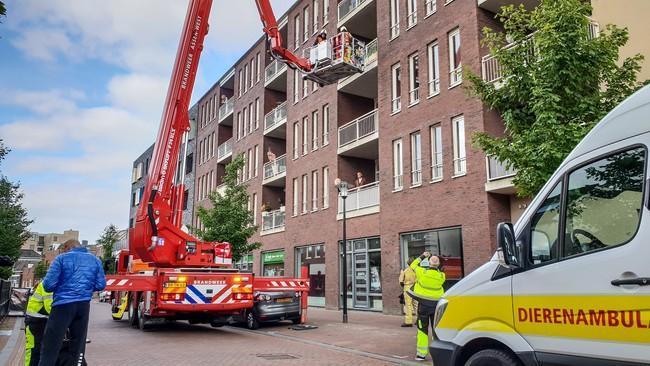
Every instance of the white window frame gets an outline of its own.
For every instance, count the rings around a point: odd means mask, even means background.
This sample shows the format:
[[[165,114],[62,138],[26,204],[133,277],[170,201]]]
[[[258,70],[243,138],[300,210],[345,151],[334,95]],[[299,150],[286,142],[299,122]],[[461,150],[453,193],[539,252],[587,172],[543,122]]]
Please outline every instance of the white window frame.
[[[260,81],[261,73],[261,55],[259,51],[256,56],[256,82],[258,82]]]
[[[393,152],[392,150],[393,164],[393,191],[399,191],[403,189],[403,155],[402,138],[393,140],[392,144]]]
[[[417,25],[417,0],[406,0],[407,4],[407,30],[410,29],[416,25]]]
[[[323,133],[322,142],[322,146],[325,146],[329,144],[329,127],[330,129],[329,122],[329,104],[325,104],[323,107],[323,127],[322,131]]]
[[[300,100],[300,83],[299,72],[298,70],[294,70],[294,75],[293,96],[293,100],[294,104],[297,104]]]
[[[440,70],[439,47],[438,42],[434,41],[427,46],[428,79],[428,96],[432,97],[440,93]]]
[[[309,93],[309,82],[308,80],[303,78],[302,83],[302,99],[307,98],[307,97]]]
[[[313,28],[312,34],[316,34],[319,30],[319,1],[321,0],[313,0],[312,3],[312,30]]]
[[[254,164],[254,176],[257,177],[258,175],[259,157],[259,145],[255,145],[254,150],[255,157]]]
[[[461,59],[458,63],[458,66],[455,66],[456,61],[455,48],[456,42],[457,40],[458,52],[459,56],[461,55],[462,49],[462,44],[459,27],[448,33],[449,64],[450,82],[450,88],[458,85],[462,83],[462,58],[463,57],[458,57]]]
[[[239,77],[238,78],[238,96],[241,97],[243,93],[243,71],[241,68],[238,73]]]
[[[237,140],[240,140],[241,138],[241,112],[237,112]]]
[[[466,151],[464,118],[463,114],[458,116],[452,119],[453,139],[453,153],[454,177],[459,176],[465,175],[467,173],[466,160]]]
[[[246,136],[247,134],[247,127],[248,121],[247,123],[248,118],[248,114],[247,107],[244,107],[243,110],[243,116],[242,120],[243,126],[243,131],[242,138]]]
[[[308,181],[308,176],[307,174],[303,174],[302,179],[302,209],[301,213],[305,215],[308,211]]]
[[[318,174],[318,170],[314,170],[313,172],[312,170],[312,211],[317,211],[318,209],[318,181],[319,183]]]
[[[305,116],[302,121],[302,156],[306,155],[309,151],[309,117]]]
[[[305,6],[303,10],[303,43],[307,42],[309,39],[311,35],[311,31],[309,21],[310,20],[309,13],[309,6]]]
[[[401,111],[401,72],[400,63],[396,63],[391,66],[391,112],[394,113]]]
[[[300,131],[301,133],[300,126],[300,122],[296,121],[298,122],[294,122],[293,135],[293,158],[294,160],[298,158],[299,158],[300,154]]]
[[[400,21],[399,10],[400,0],[390,0],[389,29],[389,40],[392,40],[398,37],[400,32]]]
[[[255,127],[256,131],[259,127],[260,121],[260,99],[259,97],[255,99]]]
[[[254,129],[254,116],[253,109],[254,105],[252,101],[249,105],[248,110],[249,108],[248,125],[248,133],[251,135]]]
[[[422,184],[422,148],[421,135],[420,130],[410,134],[411,146],[411,187],[418,186]]]
[[[298,184],[298,178],[293,178],[292,184],[293,186],[293,209],[292,214],[294,217],[298,215],[299,202],[298,201],[299,197]]]
[[[323,0],[323,27],[329,23],[329,14],[330,4],[330,0]]]
[[[300,41],[301,37],[300,20],[300,13],[298,13],[294,18],[294,49],[297,50],[300,46],[301,42]]]
[[[319,143],[318,145],[319,140],[318,127],[319,121],[318,114],[318,110],[312,112],[312,151],[314,151],[318,149]]]
[[[437,11],[437,0],[425,0],[425,18],[433,14]]]
[[[419,103],[420,99],[420,85],[419,78],[420,74],[419,69],[420,69],[419,62],[419,53],[415,53],[408,56],[409,68],[409,106]]]
[[[254,72],[255,66],[255,60],[253,57],[250,61],[250,83],[249,87],[251,88],[254,86],[255,82]]]
[[[245,64],[244,67],[244,92],[245,94],[248,90],[249,78],[249,69],[248,64]]]
[[[325,166],[327,167],[323,167],[323,209],[325,209],[329,207],[329,183],[328,179],[329,173],[329,167]]]
[[[257,226],[257,212],[258,206],[257,193],[253,193],[253,225],[256,226]]]
[[[442,180],[444,175],[443,166],[443,153],[442,132],[442,128],[440,123],[439,123],[430,127],[430,137],[431,159],[431,182],[436,182]]]

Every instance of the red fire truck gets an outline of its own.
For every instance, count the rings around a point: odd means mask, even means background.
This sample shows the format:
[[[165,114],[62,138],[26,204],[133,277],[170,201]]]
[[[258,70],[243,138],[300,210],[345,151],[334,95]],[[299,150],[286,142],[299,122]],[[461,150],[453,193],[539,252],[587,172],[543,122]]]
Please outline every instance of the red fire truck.
[[[129,230],[129,250],[120,251],[117,275],[107,276],[107,290],[111,292],[113,319],[121,319],[126,311],[130,324],[143,330],[153,323],[164,319],[188,320],[192,323],[209,323],[214,326],[221,326],[235,317],[242,317],[253,307],[256,293],[272,291],[294,291],[301,295],[302,320],[305,320],[309,285],[308,276],[304,268],[300,278],[273,278],[257,277],[250,273],[241,273],[232,267],[231,244],[224,242],[205,242],[182,230],[182,208],[184,191],[183,176],[175,182],[180,146],[190,128],[188,110],[200,56],[208,29],[208,19],[213,0],[190,0],[170,82],[141,205],[138,210],[134,227]],[[313,50],[307,50],[309,58],[298,57],[283,46],[276,19],[268,0],[255,0],[268,39],[270,56],[302,72],[305,78],[324,85],[333,83],[340,79],[362,71],[365,54],[363,44],[346,32],[339,34]]]

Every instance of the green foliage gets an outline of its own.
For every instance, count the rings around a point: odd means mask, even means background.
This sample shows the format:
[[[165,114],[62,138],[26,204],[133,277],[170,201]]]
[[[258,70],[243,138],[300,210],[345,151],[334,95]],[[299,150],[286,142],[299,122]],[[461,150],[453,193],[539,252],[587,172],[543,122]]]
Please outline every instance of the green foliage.
[[[0,2],[0,16],[6,16],[6,8],[5,4],[1,1]]]
[[[215,191],[210,196],[212,208],[198,207],[197,214],[204,226],[204,230],[198,230],[198,234],[203,240],[210,241],[229,242],[232,246],[233,262],[237,261],[250,252],[261,247],[260,242],[249,243],[249,239],[255,234],[257,227],[253,225],[253,214],[248,208],[249,197],[245,184],[237,184],[238,172],[244,168],[244,157],[240,155],[226,166],[226,172],[223,180],[226,187],[224,196]]]
[[[590,3],[580,0],[543,0],[535,10],[527,11],[521,6],[504,6],[498,16],[504,27],[503,33],[484,28],[484,42],[501,66],[503,77],[500,81],[501,87],[483,81],[480,76],[469,74],[470,90],[489,107],[499,112],[505,124],[505,133],[501,138],[478,132],[473,136],[475,145],[518,171],[514,183],[520,196],[535,195],[562,161],[599,120],[624,99],[643,85],[635,80],[643,57],[639,55],[624,59],[618,64],[619,50],[628,40],[628,30],[609,25],[595,38],[589,36]],[[513,47],[506,47],[506,39],[518,43]]]
[[[40,261],[36,266],[34,272],[34,276],[35,280],[41,279],[45,277],[46,274],[50,264],[45,261]]]
[[[115,271],[114,258],[112,257],[112,253],[114,248],[114,244],[119,240],[119,234],[117,228],[114,224],[111,224],[105,228],[101,236],[97,241],[97,244],[102,246],[103,251],[102,260],[104,264],[104,268],[107,274],[113,274]]]
[[[0,171],[0,253],[14,261],[19,257],[22,244],[29,238],[28,226],[33,222],[27,218],[27,211],[22,205],[23,194],[19,191],[20,185],[8,180]],[[0,267],[0,278],[6,279],[11,276],[12,272],[11,267]],[[9,151],[4,145],[3,141],[0,138],[0,164]]]

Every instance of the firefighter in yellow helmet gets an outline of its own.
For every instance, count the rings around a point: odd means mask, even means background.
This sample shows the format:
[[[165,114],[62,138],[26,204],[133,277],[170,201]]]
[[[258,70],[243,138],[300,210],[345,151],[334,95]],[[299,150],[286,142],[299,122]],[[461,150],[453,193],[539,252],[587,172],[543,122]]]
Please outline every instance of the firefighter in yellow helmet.
[[[416,279],[416,275],[414,270],[409,266],[413,261],[412,257],[407,260],[407,267],[401,270],[399,277],[399,283],[403,290],[404,308],[405,317],[404,318],[404,323],[400,326],[405,327],[412,327],[413,323],[413,316],[415,308],[416,302],[407,292],[415,283]]]
[[[432,256],[431,253],[425,251],[421,256],[413,261],[410,266],[415,271],[416,277],[416,281],[414,286],[409,290],[408,294],[414,299],[418,301],[417,338],[417,345],[416,360],[421,361],[425,360],[428,354],[429,336],[428,331],[430,323],[433,329],[433,318],[438,300],[444,295],[443,285],[446,279],[445,273],[440,270],[440,258],[436,256]]]
[[[33,294],[29,298],[26,310],[25,325],[26,339],[25,362],[25,366],[33,366],[38,365],[40,358],[40,354],[41,342],[49,315],[51,310],[53,299],[53,293],[45,291],[42,282],[39,282],[35,289]]]

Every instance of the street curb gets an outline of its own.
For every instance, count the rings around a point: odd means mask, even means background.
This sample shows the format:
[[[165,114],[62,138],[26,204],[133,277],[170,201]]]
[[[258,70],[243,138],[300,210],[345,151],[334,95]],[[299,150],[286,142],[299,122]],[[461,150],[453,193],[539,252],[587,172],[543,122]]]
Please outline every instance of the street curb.
[[[393,364],[410,366],[417,365],[422,365],[423,363],[396,358],[374,353],[338,346],[320,342],[282,334],[274,332],[269,332],[254,330],[232,327],[228,327],[229,329],[240,332],[257,334],[289,340],[311,345],[317,346],[341,352],[347,353],[392,363]],[[432,361],[427,361],[426,364],[429,365]]]
[[[13,366],[19,364],[21,354],[18,350],[18,340],[22,338],[21,335],[23,335],[22,328],[24,319],[22,317],[17,319],[10,337],[4,348],[0,352],[0,365],[9,366]]]

